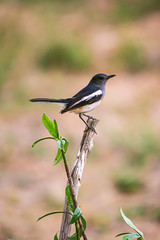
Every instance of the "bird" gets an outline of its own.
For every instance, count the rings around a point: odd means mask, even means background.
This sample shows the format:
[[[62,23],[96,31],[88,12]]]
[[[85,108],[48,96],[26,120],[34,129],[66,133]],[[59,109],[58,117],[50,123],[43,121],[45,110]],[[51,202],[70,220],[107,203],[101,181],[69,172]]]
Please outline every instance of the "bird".
[[[99,73],[99,74],[94,75],[86,87],[85,87],[72,97],[71,98],[61,99],[41,98],[34,98],[29,100],[32,102],[38,102],[55,103],[61,106],[62,108],[61,112],[59,113],[63,114],[67,112],[73,112],[79,115],[79,118],[85,123],[88,128],[92,130],[96,133],[95,129],[88,125],[88,123],[84,120],[83,116],[87,117],[88,118],[94,118],[90,116],[86,114],[86,113],[91,111],[98,106],[101,102],[105,95],[105,87],[108,80],[116,76],[115,74],[111,75],[108,75],[103,73]]]

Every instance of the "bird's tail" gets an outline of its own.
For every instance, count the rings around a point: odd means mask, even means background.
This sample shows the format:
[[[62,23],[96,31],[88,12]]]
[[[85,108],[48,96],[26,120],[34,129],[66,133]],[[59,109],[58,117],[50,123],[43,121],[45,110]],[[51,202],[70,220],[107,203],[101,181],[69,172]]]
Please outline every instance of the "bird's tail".
[[[56,103],[61,106],[63,107],[64,106],[69,102],[69,99],[57,99],[43,98],[33,98],[35,99],[30,99],[31,102],[41,102],[52,103]]]

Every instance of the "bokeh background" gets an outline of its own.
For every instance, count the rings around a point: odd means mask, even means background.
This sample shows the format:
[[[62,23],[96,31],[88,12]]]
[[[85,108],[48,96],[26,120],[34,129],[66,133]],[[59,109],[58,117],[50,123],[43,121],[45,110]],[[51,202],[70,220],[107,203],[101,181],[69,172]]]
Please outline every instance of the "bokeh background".
[[[51,216],[37,223],[37,218],[48,212],[63,209],[64,191],[66,183],[63,164],[53,167],[57,146],[51,141],[39,143],[35,148],[31,148],[32,143],[39,138],[49,135],[42,123],[41,118],[44,112],[51,118],[57,120],[61,134],[67,138],[70,143],[67,157],[71,168],[75,159],[84,128],[83,124],[76,115],[67,113],[62,116],[58,107],[51,104],[35,104],[28,102],[31,97],[44,97],[63,98],[72,96],[89,82],[92,76],[99,72],[118,75],[109,81],[106,87],[106,95],[102,104],[91,114],[100,120],[97,129],[98,134],[94,137],[94,147],[85,167],[79,197],[79,202],[87,221],[87,234],[89,239],[113,239],[116,234],[130,230],[126,224],[121,219],[119,210],[121,206],[126,214],[144,232],[146,239],[157,239],[160,234],[160,1],[128,0],[71,1],[39,0],[0,0],[0,7],[0,149],[0,240],[10,239],[23,240],[29,239],[40,240],[53,239],[54,234],[60,229],[61,215]]]

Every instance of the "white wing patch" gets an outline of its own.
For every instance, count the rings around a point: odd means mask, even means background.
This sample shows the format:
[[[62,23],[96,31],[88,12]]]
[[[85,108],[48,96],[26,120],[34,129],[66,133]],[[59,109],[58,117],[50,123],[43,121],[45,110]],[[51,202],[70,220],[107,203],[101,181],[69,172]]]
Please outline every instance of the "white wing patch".
[[[102,91],[101,90],[97,90],[97,91],[89,95],[84,97],[80,100],[76,102],[72,105],[71,104],[70,108],[80,103],[81,102],[85,101],[86,99],[87,101],[96,96],[102,95]]]

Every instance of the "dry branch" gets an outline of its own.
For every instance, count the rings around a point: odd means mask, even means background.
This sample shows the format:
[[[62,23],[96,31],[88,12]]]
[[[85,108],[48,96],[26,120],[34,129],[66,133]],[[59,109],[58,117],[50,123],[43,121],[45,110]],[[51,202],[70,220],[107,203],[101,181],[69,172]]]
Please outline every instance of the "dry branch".
[[[88,131],[88,127],[86,127],[80,145],[76,160],[75,161],[71,174],[74,187],[74,190],[76,198],[77,199],[79,188],[81,184],[81,180],[85,164],[87,158],[93,146],[93,137],[95,133],[90,129]],[[62,240],[67,240],[70,235],[71,231],[71,225],[69,224],[71,219],[71,216],[68,214],[64,213],[62,219],[62,220],[59,239]],[[93,128],[95,128],[98,122],[98,120],[96,119],[89,118],[87,122],[89,123],[87,124]],[[70,211],[67,207],[68,204],[66,199],[65,197],[64,210],[65,211]]]

